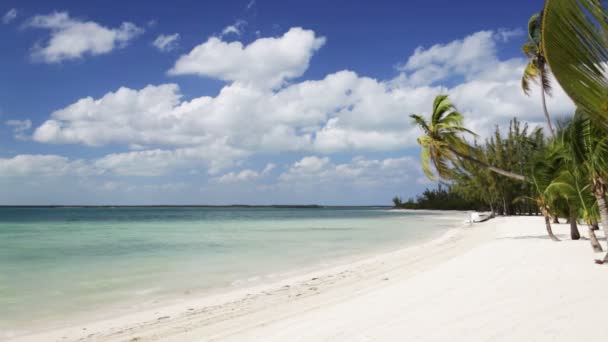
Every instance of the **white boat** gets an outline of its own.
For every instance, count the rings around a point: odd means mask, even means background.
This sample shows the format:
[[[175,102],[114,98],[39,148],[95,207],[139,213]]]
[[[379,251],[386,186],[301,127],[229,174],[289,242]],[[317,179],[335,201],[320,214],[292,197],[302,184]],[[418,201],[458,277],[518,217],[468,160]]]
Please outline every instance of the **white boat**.
[[[472,212],[470,216],[470,222],[473,223],[478,223],[487,221],[495,216],[490,212],[481,213],[483,212]]]

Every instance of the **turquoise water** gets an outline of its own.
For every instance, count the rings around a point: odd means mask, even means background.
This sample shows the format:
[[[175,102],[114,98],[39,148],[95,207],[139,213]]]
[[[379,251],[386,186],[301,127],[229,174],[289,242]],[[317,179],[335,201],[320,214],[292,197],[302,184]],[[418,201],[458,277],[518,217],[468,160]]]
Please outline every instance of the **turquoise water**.
[[[25,331],[38,324],[51,321],[69,323],[72,318],[97,312],[106,307],[120,307],[121,303],[145,303],[160,298],[174,298],[187,293],[217,290],[280,276],[291,270],[329,264],[350,257],[411,244],[436,236],[455,224],[454,214],[408,213],[369,208],[284,209],[272,208],[0,208],[0,331]]]

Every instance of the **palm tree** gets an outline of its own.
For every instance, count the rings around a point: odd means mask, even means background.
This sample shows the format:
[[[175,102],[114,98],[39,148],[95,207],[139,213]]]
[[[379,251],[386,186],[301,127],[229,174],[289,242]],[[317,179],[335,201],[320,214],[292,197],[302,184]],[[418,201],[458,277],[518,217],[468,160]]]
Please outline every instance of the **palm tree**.
[[[604,6],[605,0],[578,0],[574,1],[552,0],[546,0],[542,16],[540,40],[544,57],[557,81],[566,93],[574,102],[581,112],[601,123],[603,129],[608,131],[608,63],[608,14],[608,9]]]
[[[553,169],[547,161],[543,160],[539,160],[533,166],[531,174],[529,178],[534,194],[533,196],[521,196],[516,199],[516,201],[523,201],[528,200],[535,204],[540,210],[545,220],[545,224],[548,235],[553,241],[561,241],[553,234],[551,223],[553,215],[553,207],[555,198],[553,193],[549,187],[553,174]]]
[[[549,78],[549,71],[542,51],[541,36],[541,18],[540,14],[534,14],[530,19],[528,25],[528,41],[522,46],[522,50],[529,60],[522,77],[522,89],[526,95],[530,95],[530,82],[536,82],[540,87],[542,104],[547,124],[553,138],[555,139],[555,133],[547,107],[546,100],[546,95],[551,95],[551,86]]]
[[[608,176],[608,137],[594,122],[577,111],[571,125],[569,135],[571,156],[575,165],[584,170],[588,177],[590,186],[591,193],[595,196],[600,216],[600,221],[605,234],[608,238],[608,208],[606,202],[606,196]]]
[[[422,128],[425,134],[417,139],[422,148],[421,160],[424,173],[432,180],[436,180],[434,174],[431,168],[431,163],[441,179],[452,179],[454,176],[454,169],[459,167],[461,159],[477,164],[495,173],[521,181],[526,181],[525,177],[521,175],[495,167],[474,157],[474,149],[465,142],[461,135],[466,134],[476,135],[462,126],[463,117],[455,108],[449,100],[447,95],[438,95],[434,101],[430,121],[428,122],[420,115],[414,114],[410,115],[416,125]]]
[[[602,248],[594,232],[593,221],[595,217],[594,206],[593,200],[590,195],[588,182],[583,177],[581,170],[575,168],[572,170],[564,170],[554,179],[547,189],[548,192],[567,198],[570,203],[574,204],[580,209],[580,213],[583,219],[586,223],[588,227],[588,232],[592,248],[596,252],[602,252]],[[578,213],[573,219],[576,220]]]
[[[604,5],[605,0],[580,0],[574,1],[546,0],[542,17],[541,44],[545,59],[556,79],[568,96],[573,100],[581,114],[588,118],[592,118],[604,131],[608,131],[608,19],[608,10]],[[593,180],[594,191],[601,216],[605,234],[608,233],[608,214],[605,207],[605,197],[600,198],[606,191],[606,183],[602,179]],[[603,261],[608,263],[608,254]]]

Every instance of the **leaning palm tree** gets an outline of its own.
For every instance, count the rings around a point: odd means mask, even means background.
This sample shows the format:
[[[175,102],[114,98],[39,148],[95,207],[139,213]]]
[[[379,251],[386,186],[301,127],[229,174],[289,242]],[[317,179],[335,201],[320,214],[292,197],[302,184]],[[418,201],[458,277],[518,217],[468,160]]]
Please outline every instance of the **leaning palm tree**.
[[[542,16],[541,44],[545,59],[557,81],[566,93],[575,103],[581,112],[595,120],[601,125],[604,131],[608,131],[608,19],[607,0],[546,0]]]
[[[543,159],[534,163],[529,179],[532,186],[533,196],[520,196],[514,201],[529,201],[535,204],[540,210],[545,220],[545,224],[548,236],[555,241],[560,241],[553,233],[551,224],[554,213],[553,207],[557,198],[554,196],[554,192],[550,191],[549,186],[553,177],[553,173],[554,169],[550,166],[550,163]]]
[[[551,96],[552,89],[549,78],[549,70],[544,56],[542,51],[541,36],[541,18],[540,14],[534,14],[530,19],[528,25],[528,41],[522,46],[522,50],[529,60],[522,77],[522,89],[526,95],[530,95],[530,83],[533,82],[539,84],[543,109],[548,128],[553,138],[555,139],[555,133],[547,107],[546,98],[547,95]]]
[[[564,170],[556,177],[548,187],[547,191],[557,196],[561,196],[565,198],[579,209],[577,215],[570,218],[576,220],[580,214],[587,225],[589,238],[594,252],[602,252],[603,250],[595,234],[593,223],[596,213],[597,206],[593,204],[593,199],[590,195],[589,188],[590,187],[583,174],[582,170],[575,168]]]
[[[589,178],[592,193],[595,197],[597,204],[601,220],[600,221],[606,237],[608,237],[608,207],[606,201],[606,195],[608,188],[608,136],[590,119],[577,112],[571,124],[570,135],[572,159],[579,168],[584,169]],[[608,263],[608,254],[605,260]]]
[[[601,126],[604,132],[608,132],[608,12],[605,0],[546,0],[542,17],[541,43],[545,58],[556,79],[566,93],[575,103],[580,113],[594,120],[597,125]],[[608,218],[604,219],[607,215],[603,213],[602,222],[605,232],[608,237]],[[596,183],[598,194],[606,191],[606,183]],[[598,199],[598,206],[605,205],[605,198]],[[608,262],[608,255],[606,255],[604,262]],[[599,207],[601,213],[606,211]]]
[[[421,160],[424,173],[432,180],[436,179],[431,166],[432,165],[440,178],[445,179],[452,179],[455,175],[454,170],[460,166],[460,160],[467,160],[498,174],[521,181],[527,180],[524,176],[495,167],[477,158],[475,150],[463,139],[462,134],[476,135],[471,131],[462,126],[463,117],[449,100],[447,95],[438,95],[434,101],[430,121],[426,121],[421,115],[415,114],[410,115],[416,125],[422,128],[425,134],[417,139],[422,148]]]

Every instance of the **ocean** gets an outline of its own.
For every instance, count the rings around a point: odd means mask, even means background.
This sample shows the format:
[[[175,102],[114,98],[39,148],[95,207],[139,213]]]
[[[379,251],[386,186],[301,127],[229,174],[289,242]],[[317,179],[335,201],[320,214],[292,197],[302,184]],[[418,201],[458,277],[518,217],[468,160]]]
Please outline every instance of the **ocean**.
[[[392,211],[382,208],[281,208],[195,207],[13,208],[5,207],[0,209],[0,331],[14,333],[25,332],[36,326],[68,324],[73,319],[91,316],[110,308],[127,312],[132,308],[188,294],[220,291],[286,277],[299,271],[337,264],[383,251],[400,248],[437,237],[450,228],[460,225],[466,214],[457,213]]]

